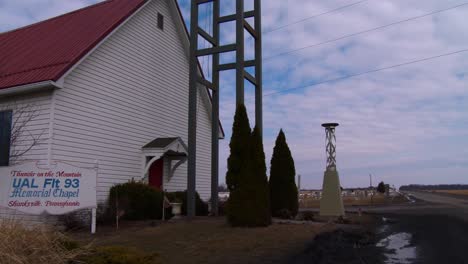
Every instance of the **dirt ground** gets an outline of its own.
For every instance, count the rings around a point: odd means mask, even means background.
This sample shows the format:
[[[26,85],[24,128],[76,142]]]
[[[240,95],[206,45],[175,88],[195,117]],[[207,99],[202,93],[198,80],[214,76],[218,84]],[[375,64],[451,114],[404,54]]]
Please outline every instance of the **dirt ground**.
[[[412,201],[401,204],[365,207],[362,217],[356,213],[356,207],[347,208],[348,220],[356,225],[340,225],[323,222],[310,222],[306,224],[276,223],[266,228],[232,228],[227,225],[224,218],[198,218],[193,221],[180,220],[162,224],[155,221],[152,227],[148,222],[129,225],[124,224],[122,229],[116,232],[109,227],[98,229],[98,233],[93,239],[95,245],[118,245],[138,248],[150,253],[157,252],[164,263],[323,263],[401,263],[399,262],[386,262],[385,257],[394,250],[377,245],[376,242],[396,234],[407,233],[411,235],[410,245],[399,248],[404,250],[408,247],[416,248],[416,257],[405,263],[468,263],[468,252],[465,247],[468,243],[468,204],[465,200],[434,193],[411,193]],[[75,237],[87,244],[91,239],[89,235],[76,234]],[[324,221],[317,216],[316,220]],[[305,209],[310,211],[316,209]]]
[[[371,230],[363,228],[350,230],[338,229],[334,231],[320,234],[316,236],[315,240],[300,254],[290,259],[287,263],[292,264],[361,264],[365,263],[380,264],[385,262],[384,250],[376,246],[377,240],[375,233]]]
[[[290,257],[301,253],[317,234],[335,230],[337,225],[326,223],[294,224],[274,224],[266,228],[233,228],[228,226],[223,217],[215,218],[198,218],[190,222],[186,220],[172,221],[163,224],[155,223],[156,227],[147,222],[129,226],[123,225],[122,230],[116,231],[109,227],[98,229],[98,233],[93,237],[86,234],[74,234],[73,237],[84,243],[91,243],[97,246],[106,246],[117,245],[138,248],[149,253],[158,253],[164,263],[221,263],[226,264],[233,263],[286,263]]]
[[[111,227],[98,227],[98,234],[93,237],[84,233],[74,235],[80,242],[89,243],[92,239],[94,245],[116,245],[138,248],[148,253],[158,253],[163,263],[292,263],[296,264],[309,263],[401,263],[385,260],[393,253],[392,249],[379,246],[380,240],[402,233],[411,235],[410,245],[400,248],[404,251],[406,247],[416,249],[416,256],[409,263],[468,263],[468,252],[465,247],[468,243],[468,204],[465,200],[434,193],[411,193],[412,202],[391,205],[365,207],[362,217],[355,212],[356,207],[349,207],[347,211],[347,221],[351,221],[353,225],[342,225],[329,223],[319,217],[314,220],[320,221],[303,223],[282,221],[266,228],[232,228],[227,225],[224,217],[215,218],[205,217],[196,219],[192,221],[180,220],[163,223],[158,222],[124,223],[121,230],[116,231]]]

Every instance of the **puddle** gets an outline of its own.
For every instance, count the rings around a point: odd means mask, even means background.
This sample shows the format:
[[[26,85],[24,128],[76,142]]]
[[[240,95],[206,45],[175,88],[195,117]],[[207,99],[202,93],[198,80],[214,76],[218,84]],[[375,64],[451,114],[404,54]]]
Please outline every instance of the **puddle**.
[[[384,225],[380,226],[377,230],[377,233],[380,234],[387,232],[390,230],[390,226],[388,225]]]
[[[383,247],[390,252],[384,254],[388,258],[384,263],[391,264],[408,264],[413,263],[413,260],[416,259],[416,247],[410,246],[410,242],[412,237],[412,235],[408,233],[403,232],[401,233],[396,233],[389,236],[379,241],[375,246]]]
[[[411,197],[413,196],[411,195],[405,195],[405,197],[409,202],[410,203],[414,203],[417,201]]]

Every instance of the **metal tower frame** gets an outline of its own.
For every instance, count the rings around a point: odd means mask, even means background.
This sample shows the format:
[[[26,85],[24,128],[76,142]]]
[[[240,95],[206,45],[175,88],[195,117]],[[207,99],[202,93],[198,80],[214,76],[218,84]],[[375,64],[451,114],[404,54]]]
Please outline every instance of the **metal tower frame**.
[[[191,0],[190,42],[190,66],[189,89],[189,112],[188,141],[187,198],[188,203],[187,210],[188,217],[195,217],[196,165],[196,143],[197,109],[197,90],[204,86],[212,90],[212,155],[211,160],[212,164],[211,171],[211,207],[214,215],[218,215],[218,191],[219,149],[219,71],[236,69],[236,104],[244,104],[244,81],[247,80],[255,86],[255,119],[260,135],[263,135],[262,120],[262,52],[261,21],[261,0],[254,0],[254,10],[244,12],[244,0],[231,0],[236,2],[236,14],[220,16],[220,0]],[[199,26],[199,5],[212,3],[213,7],[213,34],[211,35]],[[228,45],[220,45],[220,24],[236,21],[236,42]],[[211,82],[205,79],[199,71],[198,57],[212,55],[212,78]],[[245,60],[244,53],[244,31],[248,32],[255,40],[255,60]],[[219,64],[219,53],[236,51],[236,61],[233,63]],[[199,35],[213,46],[210,48],[199,49],[198,44]],[[255,67],[255,76],[253,76],[244,69],[248,67]],[[254,18],[254,27],[248,22],[246,18]]]
[[[326,143],[327,163],[327,169],[330,168],[335,168],[336,170],[336,143],[335,128],[340,125],[337,123],[326,123],[321,125],[324,127],[326,132]]]

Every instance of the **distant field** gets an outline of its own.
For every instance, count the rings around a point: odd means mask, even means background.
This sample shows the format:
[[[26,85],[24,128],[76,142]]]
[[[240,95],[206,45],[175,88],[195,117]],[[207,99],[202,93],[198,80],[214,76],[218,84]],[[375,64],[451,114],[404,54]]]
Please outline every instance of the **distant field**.
[[[345,206],[361,206],[376,205],[393,204],[407,202],[407,199],[400,195],[395,197],[387,197],[381,194],[378,194],[372,197],[343,197],[343,202]],[[312,198],[307,198],[303,199],[300,199],[299,206],[302,208],[319,208],[320,204],[320,200]]]
[[[468,196],[468,190],[437,190],[432,192],[443,193],[458,195],[461,195]]]

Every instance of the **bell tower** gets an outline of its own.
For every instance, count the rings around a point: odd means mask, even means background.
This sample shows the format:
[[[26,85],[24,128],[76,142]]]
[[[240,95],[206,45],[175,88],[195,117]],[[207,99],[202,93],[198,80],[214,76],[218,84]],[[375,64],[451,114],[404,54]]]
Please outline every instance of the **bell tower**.
[[[326,168],[324,176],[321,201],[320,202],[320,216],[344,216],[344,208],[341,193],[341,187],[338,172],[336,166],[336,141],[335,130],[337,126],[338,128],[339,123],[326,123],[321,126],[325,128],[326,138],[326,145],[327,161]]]
[[[212,214],[217,215],[218,205],[219,145],[219,94],[220,90],[219,81],[219,71],[236,70],[236,104],[244,104],[244,81],[250,82],[255,88],[255,116],[256,126],[262,136],[262,46],[261,23],[261,0],[254,0],[253,10],[245,11],[244,0],[228,0],[236,3],[235,14],[220,16],[221,0],[191,0],[190,41],[190,66],[189,89],[189,103],[188,148],[187,193],[188,197],[187,215],[191,217],[195,216],[196,166],[197,100],[198,89],[207,88],[211,90],[212,98],[212,136],[211,141],[212,145],[211,192],[211,202]],[[220,27],[226,22],[236,22],[236,43],[220,45]],[[210,5],[212,11],[208,16],[212,18],[210,22],[213,32],[208,32],[199,25],[200,17],[199,8],[203,5]],[[211,56],[212,60],[211,80],[207,80],[200,70],[198,57]],[[255,55],[253,60],[245,60],[245,33],[252,35],[254,42]],[[219,55],[227,52],[236,52],[235,61],[231,63],[220,64]],[[199,48],[199,37],[208,42],[211,47],[205,48]],[[254,67],[254,76],[245,69],[250,67]],[[248,21],[251,17],[255,21],[253,25]]]

